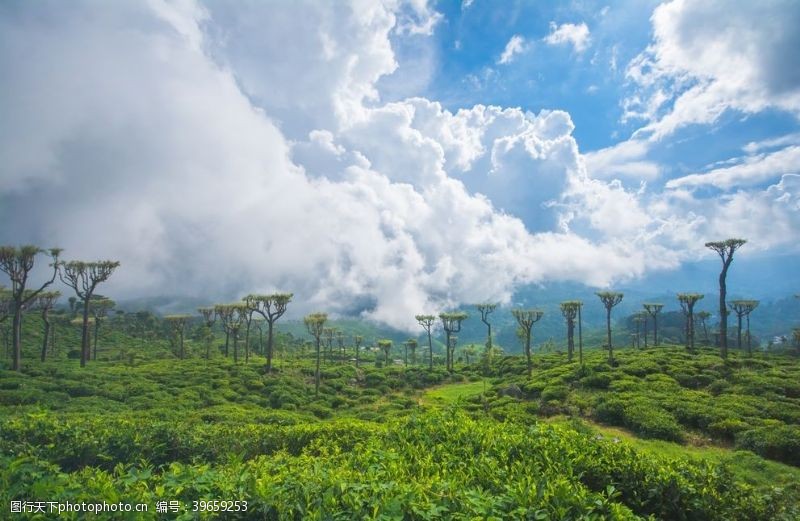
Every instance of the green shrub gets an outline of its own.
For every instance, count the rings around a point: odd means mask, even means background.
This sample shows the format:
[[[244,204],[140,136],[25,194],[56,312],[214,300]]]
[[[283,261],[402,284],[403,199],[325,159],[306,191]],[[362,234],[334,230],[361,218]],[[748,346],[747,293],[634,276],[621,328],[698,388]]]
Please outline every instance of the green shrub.
[[[736,447],[740,449],[750,450],[764,457],[800,467],[800,425],[778,425],[747,430],[738,433],[735,437]]]

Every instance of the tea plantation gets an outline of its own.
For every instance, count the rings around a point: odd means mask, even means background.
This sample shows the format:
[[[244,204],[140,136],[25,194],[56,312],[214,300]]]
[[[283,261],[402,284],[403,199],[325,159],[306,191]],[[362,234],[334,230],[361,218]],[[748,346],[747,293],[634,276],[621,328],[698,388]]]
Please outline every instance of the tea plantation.
[[[368,352],[358,368],[347,358],[322,362],[320,392],[315,393],[313,357],[300,354],[280,360],[271,374],[264,370],[264,357],[254,355],[237,363],[221,355],[176,359],[159,340],[139,341],[116,331],[109,336],[110,347],[84,369],[64,354],[42,363],[28,359],[21,372],[0,371],[0,508],[6,517],[13,501],[145,503],[149,512],[14,514],[13,519],[541,519],[602,519],[791,520],[800,518],[800,363],[789,355],[730,356],[726,362],[709,349],[690,354],[678,346],[619,351],[613,367],[601,351],[588,350],[583,367],[558,353],[535,356],[532,376],[528,379],[523,356],[504,356],[489,364],[458,365],[452,374],[439,367],[384,365]],[[179,510],[156,513],[158,502],[179,501]]]

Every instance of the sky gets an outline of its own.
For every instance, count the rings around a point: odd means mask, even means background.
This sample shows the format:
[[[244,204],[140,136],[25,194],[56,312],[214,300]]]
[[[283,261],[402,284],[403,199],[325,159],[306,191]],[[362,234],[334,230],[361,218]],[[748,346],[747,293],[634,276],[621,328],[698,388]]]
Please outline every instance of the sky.
[[[735,236],[749,239],[739,255],[746,259],[796,259],[800,229],[800,5],[795,0],[752,2],[708,1],[524,2],[392,0],[208,2],[150,0],[146,1],[2,2],[0,15],[0,243],[63,247],[65,259],[115,259],[123,264],[101,291],[114,299],[176,294],[229,302],[251,292],[291,291],[294,316],[318,310],[376,320],[398,328],[415,328],[414,315],[481,301],[511,302],[519,287],[552,282],[574,282],[607,289],[662,274],[682,274],[696,263],[716,260],[703,243]]]

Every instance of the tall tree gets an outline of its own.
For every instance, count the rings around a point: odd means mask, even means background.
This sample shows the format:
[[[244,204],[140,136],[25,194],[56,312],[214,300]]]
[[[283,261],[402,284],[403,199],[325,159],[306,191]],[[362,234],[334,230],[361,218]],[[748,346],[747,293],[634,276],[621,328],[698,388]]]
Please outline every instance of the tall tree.
[[[693,351],[695,347],[695,338],[694,315],[693,309],[696,302],[703,298],[704,294],[692,293],[679,293],[677,297],[683,312],[686,316],[686,348]]]
[[[323,332],[323,336],[325,340],[326,346],[326,355],[328,363],[332,363],[332,352],[333,340],[336,334],[337,329],[332,327],[330,328],[324,328]]]
[[[711,317],[711,313],[704,310],[697,313],[697,317],[700,321],[703,329],[704,335],[704,341],[705,345],[709,345],[710,342],[708,333],[707,324],[708,319]]]
[[[392,340],[386,339],[380,339],[377,343],[379,348],[383,351],[384,355],[384,362],[387,367],[390,363],[390,351],[393,344]]]
[[[177,341],[178,353],[180,359],[185,359],[185,353],[184,344],[185,328],[186,324],[191,317],[189,315],[181,314],[175,314],[171,315],[166,315],[164,318],[171,327],[173,334]]]
[[[453,357],[453,351],[451,347],[450,338],[453,333],[458,333],[461,329],[461,323],[469,316],[463,312],[449,312],[447,313],[440,313],[439,316],[446,334],[446,347],[447,355],[446,359],[447,365],[447,370],[451,372],[454,370]]]
[[[48,341],[50,337],[51,325],[49,314],[62,293],[55,291],[53,292],[41,292],[37,298],[37,306],[41,313],[42,321],[44,326],[42,347],[41,354],[41,362],[45,361],[48,345]]]
[[[648,322],[649,314],[644,310],[639,313],[640,318],[642,316],[643,331],[644,343],[644,348],[647,349],[648,345]]]
[[[97,286],[108,279],[120,264],[120,262],[108,260],[104,261],[88,262],[78,261],[60,262],[61,268],[59,275],[62,281],[76,292],[77,297],[83,301],[83,316],[81,358],[80,366],[84,367],[89,358],[89,333],[88,329],[90,302]]]
[[[532,330],[533,324],[540,320],[543,315],[543,311],[532,309],[527,310],[519,309],[512,310],[512,314],[518,323],[523,333],[525,341],[525,353],[527,361],[527,371],[528,377],[531,377],[532,373],[531,343],[532,335]]]
[[[658,313],[663,309],[663,304],[657,303],[644,303],[643,306],[648,315],[653,318],[653,322],[654,346],[658,346],[658,324],[657,319]]]
[[[204,329],[203,332],[203,337],[206,347],[206,359],[210,359],[210,350],[214,337],[212,329],[214,323],[215,323],[217,315],[214,307],[201,307],[197,309],[203,318]]]
[[[640,341],[640,332],[642,324],[645,319],[646,313],[636,313],[633,318],[636,328],[636,332],[634,337],[635,341],[635,348],[641,348]]]
[[[246,315],[249,311],[248,306],[242,302],[241,303],[227,304],[219,305],[215,306],[215,310],[226,333],[228,338],[232,337],[233,341],[233,345],[234,363],[238,363],[238,337],[239,331],[244,323]]]
[[[427,334],[428,339],[429,353],[429,370],[433,370],[433,355],[432,346],[431,329],[437,318],[433,315],[416,315],[415,318],[420,325],[424,328]]]
[[[99,331],[101,323],[107,316],[109,311],[116,305],[114,301],[105,297],[95,295],[90,302],[90,310],[95,320],[94,325],[93,352],[93,360],[97,360],[97,344],[99,336]]]
[[[339,348],[341,361],[340,361],[343,365],[346,359],[345,342],[345,335],[343,331],[337,329],[336,336],[337,345]]]
[[[272,361],[274,346],[274,324],[285,312],[293,296],[293,293],[273,293],[266,295],[247,295],[246,300],[256,313],[258,313],[264,318],[267,323],[268,330],[267,339],[267,360],[266,369],[269,373],[272,369]]]
[[[416,349],[418,345],[417,339],[410,338],[404,342],[405,350],[405,364],[408,365],[408,351],[410,348],[412,355],[412,360],[411,364],[416,366]]]
[[[18,247],[8,246],[0,246],[0,270],[6,274],[11,282],[10,307],[9,313],[13,315],[12,324],[12,370],[20,371],[22,354],[21,345],[21,336],[22,314],[26,306],[32,303],[42,291],[53,283],[59,271],[59,263],[58,258],[61,250],[57,248],[52,248],[46,251],[30,244]],[[30,275],[34,267],[36,256],[41,253],[47,254],[52,260],[53,273],[51,277],[34,290],[27,289]]]
[[[596,292],[596,295],[599,297],[605,308],[607,313],[607,340],[609,355],[609,363],[614,364],[613,353],[613,349],[611,331],[611,312],[612,308],[620,303],[623,298],[623,293],[610,291]]]
[[[742,318],[746,316],[747,324],[747,344],[748,356],[752,355],[751,343],[750,339],[749,316],[752,311],[758,306],[759,301],[755,300],[749,300],[739,299],[729,302],[730,309],[736,313],[738,326],[737,329],[737,348],[742,350]]]
[[[316,345],[316,358],[315,381],[315,395],[318,395],[320,384],[320,360],[321,354],[320,350],[321,338],[324,329],[324,325],[327,320],[327,314],[323,313],[313,313],[304,317],[304,323],[309,334],[314,337]]]
[[[575,321],[581,305],[579,301],[565,301],[560,304],[562,314],[566,320],[567,328],[567,343],[568,361],[572,362],[575,344],[574,343],[574,337]]]
[[[485,345],[486,347],[486,356],[489,357],[492,351],[492,327],[488,317],[497,307],[498,303],[480,303],[475,305],[476,309],[480,312],[481,320],[487,327],[487,341]]]
[[[360,363],[360,355],[361,345],[363,341],[363,335],[354,335],[353,337],[355,352],[355,356],[356,368],[358,368]]]
[[[733,259],[734,253],[748,241],[741,239],[732,238],[722,241],[709,242],[704,245],[716,252],[720,257],[722,261],[722,269],[719,276],[719,285],[720,337],[720,348],[722,357],[726,358],[728,353],[727,330],[727,325],[728,309],[726,305],[727,292],[726,279],[728,271]]]

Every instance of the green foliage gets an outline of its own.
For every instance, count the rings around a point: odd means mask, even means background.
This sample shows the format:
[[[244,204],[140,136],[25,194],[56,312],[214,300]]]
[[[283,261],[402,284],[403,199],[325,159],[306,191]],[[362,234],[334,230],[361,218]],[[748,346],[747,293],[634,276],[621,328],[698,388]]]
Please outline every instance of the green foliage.
[[[660,519],[748,520],[790,519],[798,513],[785,494],[776,489],[766,495],[734,483],[725,468],[639,453],[626,444],[599,438],[584,429],[558,425],[502,424],[488,419],[476,420],[454,410],[418,415],[390,422],[384,427],[368,422],[349,421],[315,426],[290,426],[271,431],[254,427],[209,427],[212,431],[192,436],[188,443],[154,427],[153,434],[168,444],[184,448],[207,459],[194,462],[174,461],[165,465],[116,458],[103,467],[84,467],[75,470],[63,469],[42,454],[20,454],[0,456],[0,499],[4,502],[41,496],[56,501],[104,500],[154,503],[165,496],[190,504],[193,499],[234,498],[248,501],[248,514],[225,514],[224,519],[605,519],[633,520],[652,515]],[[130,442],[114,458],[136,448]],[[236,457],[223,457],[242,449],[243,442],[248,447]],[[216,435],[227,443],[210,444]]]

